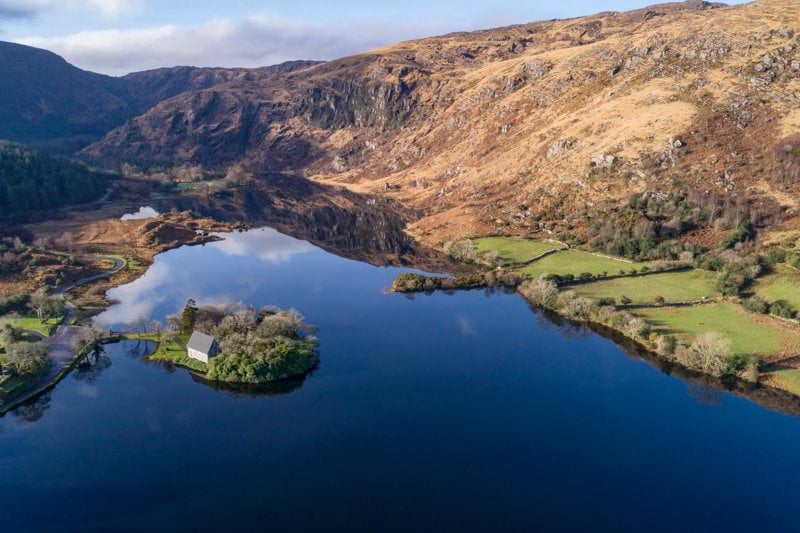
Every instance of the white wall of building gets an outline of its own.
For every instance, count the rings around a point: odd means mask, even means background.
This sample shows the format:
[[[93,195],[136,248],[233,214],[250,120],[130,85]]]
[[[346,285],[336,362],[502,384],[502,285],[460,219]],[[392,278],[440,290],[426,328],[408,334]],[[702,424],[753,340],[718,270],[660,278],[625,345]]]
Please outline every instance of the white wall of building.
[[[207,364],[209,361],[208,355],[206,354],[190,348],[189,350],[188,348],[188,355],[189,357],[203,362]]]

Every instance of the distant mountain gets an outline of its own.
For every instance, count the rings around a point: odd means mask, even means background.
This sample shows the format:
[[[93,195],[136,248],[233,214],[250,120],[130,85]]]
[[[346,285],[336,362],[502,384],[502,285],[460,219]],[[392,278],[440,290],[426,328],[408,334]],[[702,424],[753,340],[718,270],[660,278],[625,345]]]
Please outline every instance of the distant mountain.
[[[138,72],[124,76],[120,80],[125,87],[128,101],[133,103],[139,109],[144,111],[163,101],[185,92],[195,92],[229,82],[250,82],[265,79],[275,75],[290,72],[311,66],[318,62],[309,61],[292,61],[272,66],[248,69],[242,68],[202,68],[182,66]]]
[[[257,69],[238,69],[175,67],[136,73],[121,77],[111,77],[81,70],[54,53],[32,47],[0,41],[0,138],[41,145],[61,145],[67,152],[72,148],[77,149],[97,139],[158,103],[186,91],[198,91],[231,81],[253,81],[313,64],[301,61]]]
[[[57,55],[47,51],[12,43],[0,42],[0,138],[26,142],[49,141],[55,140],[80,142],[85,139],[98,138],[111,129],[122,124],[128,119],[138,114],[136,109],[125,99],[125,87],[121,80],[84,71],[73,66]]]

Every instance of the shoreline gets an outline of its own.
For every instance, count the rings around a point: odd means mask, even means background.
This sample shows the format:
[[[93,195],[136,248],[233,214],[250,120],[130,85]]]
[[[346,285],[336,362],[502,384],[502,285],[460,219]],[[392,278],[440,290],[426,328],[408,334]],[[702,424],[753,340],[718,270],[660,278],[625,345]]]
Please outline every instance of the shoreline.
[[[662,354],[642,340],[630,336],[623,331],[603,322],[590,319],[576,319],[551,308],[538,305],[519,292],[519,285],[511,287],[499,283],[494,285],[472,286],[459,286],[429,290],[397,290],[393,285],[391,292],[399,294],[432,294],[436,292],[455,292],[481,290],[503,291],[509,294],[513,292],[523,300],[534,313],[540,313],[556,325],[568,324],[572,327],[586,329],[612,341],[627,354],[631,355],[628,349],[636,353],[637,357],[647,361],[668,375],[677,374],[679,378],[694,381],[702,381],[704,385],[711,386],[745,398],[767,408],[795,416],[800,416],[800,395],[789,390],[760,379],[756,382],[749,381],[736,374],[725,374],[718,376],[685,366],[674,358]],[[777,407],[759,397],[758,391],[766,392],[765,396],[781,396],[785,397],[778,403],[789,407]],[[663,308],[678,307],[682,304],[668,304],[656,307]],[[652,275],[659,273],[652,272],[638,276]],[[622,307],[617,311],[625,311],[627,307]],[[715,300],[702,303],[714,303]]]
[[[451,291],[483,289],[487,288],[513,290],[535,311],[543,312],[552,322],[566,321],[575,326],[588,328],[600,335],[613,341],[624,351],[626,343],[632,343],[638,352],[646,353],[649,360],[670,365],[670,373],[677,367],[682,378],[691,379],[700,377],[712,381],[715,387],[734,393],[762,389],[784,394],[798,402],[798,407],[790,410],[792,415],[800,415],[800,395],[772,383],[761,380],[756,384],[735,376],[727,375],[719,378],[682,365],[672,357],[665,356],[657,351],[645,341],[631,337],[621,330],[613,328],[609,324],[589,319],[585,320],[575,319],[549,308],[536,305],[518,291],[521,280],[506,280],[504,276],[514,271],[487,271],[494,276],[494,286],[477,283],[477,277],[482,277],[488,272],[468,274],[442,274],[454,276],[453,280],[462,279],[471,281],[463,286],[434,287],[430,290],[398,290],[393,286],[391,291],[398,293],[424,293],[439,290]],[[66,297],[70,290],[80,288],[84,290],[99,286],[98,282],[103,282],[102,304],[93,307],[75,305],[74,310],[77,319],[84,320],[117,303],[107,299],[107,291],[138,279],[145,274],[152,265],[157,255],[185,246],[194,246],[224,240],[220,235],[206,234],[195,234],[191,240],[175,241],[151,251],[148,258],[133,258],[139,264],[136,270],[130,270],[128,263],[132,258],[122,254],[123,267],[94,277],[86,284],[56,291]],[[85,353],[77,354],[59,371],[57,376],[32,391],[28,391],[0,407],[0,416],[18,406],[51,390],[70,372]],[[185,369],[210,384],[232,385],[228,382],[217,382],[208,380],[196,369],[167,358],[151,358],[158,349],[158,340],[145,339],[156,344],[147,357],[148,361],[164,363]],[[266,385],[280,381],[301,379],[313,372],[313,370],[303,375],[285,378],[264,384],[252,384],[236,383],[235,385]],[[662,273],[655,270],[636,274],[642,277]],[[244,227],[227,224],[228,233]],[[117,276],[122,271],[127,272],[129,276]],[[454,265],[453,272],[458,272],[458,265]],[[616,310],[625,311],[626,305]],[[661,307],[673,307],[671,303]],[[657,365],[662,371],[664,365]],[[124,340],[124,333],[119,340]]]

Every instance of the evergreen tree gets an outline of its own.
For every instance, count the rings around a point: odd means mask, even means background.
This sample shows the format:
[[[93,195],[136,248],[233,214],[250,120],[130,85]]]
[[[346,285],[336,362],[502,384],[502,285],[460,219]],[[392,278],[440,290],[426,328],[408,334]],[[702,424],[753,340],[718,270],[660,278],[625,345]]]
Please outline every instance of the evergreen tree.
[[[185,335],[191,334],[193,332],[196,322],[198,309],[197,308],[196,303],[193,299],[189,299],[186,304],[181,314],[180,323],[180,332]]]

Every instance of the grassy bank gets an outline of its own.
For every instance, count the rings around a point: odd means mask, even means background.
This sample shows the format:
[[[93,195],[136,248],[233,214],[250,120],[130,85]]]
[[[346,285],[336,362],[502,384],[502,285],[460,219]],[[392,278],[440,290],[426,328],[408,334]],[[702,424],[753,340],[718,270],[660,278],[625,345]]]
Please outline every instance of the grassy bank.
[[[134,340],[147,340],[155,343],[157,348],[146,358],[153,361],[165,362],[205,374],[208,370],[208,366],[204,363],[188,357],[186,349],[186,345],[189,339],[189,335],[180,335],[173,340],[164,341],[157,334],[146,334],[132,333],[124,336],[123,339]]]

